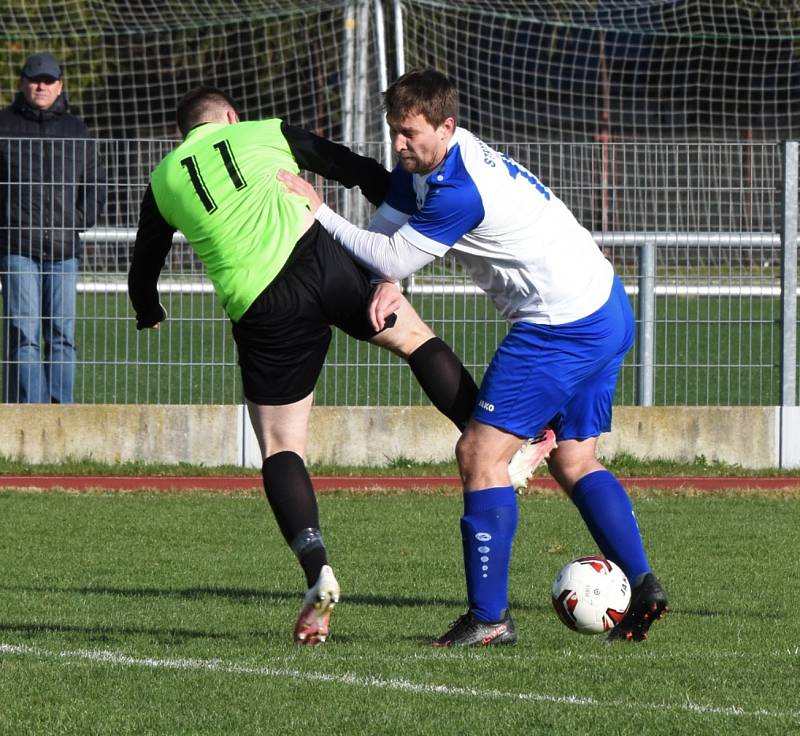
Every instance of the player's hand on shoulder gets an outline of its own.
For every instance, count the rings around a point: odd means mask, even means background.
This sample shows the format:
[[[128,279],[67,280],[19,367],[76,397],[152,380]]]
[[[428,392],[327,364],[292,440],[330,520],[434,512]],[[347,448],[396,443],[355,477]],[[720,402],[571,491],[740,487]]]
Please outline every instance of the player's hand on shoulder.
[[[309,202],[309,206],[313,215],[322,203],[321,199],[312,185],[301,177],[283,169],[279,169],[277,175],[278,180],[282,182],[286,190],[290,193],[296,194],[305,197]]]

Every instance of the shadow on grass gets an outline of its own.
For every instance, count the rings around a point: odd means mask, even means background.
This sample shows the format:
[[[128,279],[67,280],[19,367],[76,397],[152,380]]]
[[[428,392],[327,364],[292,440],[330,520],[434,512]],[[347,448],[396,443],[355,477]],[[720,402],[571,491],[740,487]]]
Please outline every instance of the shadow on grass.
[[[220,586],[205,586],[181,588],[103,586],[26,586],[0,585],[0,592],[36,594],[69,594],[107,596],[126,598],[152,598],[190,600],[228,600],[243,604],[282,603],[296,604],[300,602],[303,591],[288,591]],[[466,597],[452,598],[351,593],[345,593],[343,600],[347,605],[386,608],[402,608],[431,607],[452,609],[456,612],[466,610]],[[698,619],[735,616],[739,618],[752,618],[760,620],[780,620],[784,617],[777,612],[722,609],[704,608],[682,608],[678,611],[675,606],[671,606],[671,612]],[[546,613],[552,610],[547,600],[534,604],[521,601],[511,595],[511,612]]]
[[[234,640],[237,636],[187,629],[171,628],[167,629],[157,628],[124,627],[108,626],[78,626],[69,624],[17,623],[0,624],[0,632],[12,632],[30,637],[54,634],[79,634],[85,637],[90,642],[98,644],[117,642],[120,637],[136,635],[153,637],[161,644],[179,644],[187,641],[204,639],[225,640]]]
[[[243,603],[281,602],[300,602],[303,591],[274,591],[251,588],[241,588],[218,586],[180,588],[91,586],[79,587],[35,586],[0,586],[0,591],[12,593],[29,593],[95,595],[104,595],[116,597],[147,598],[171,598],[187,600],[225,599]],[[437,605],[460,606],[464,605],[464,599],[453,600],[389,595],[384,596],[369,594],[365,595],[355,593],[346,595],[346,603],[354,605],[378,606],[415,607]]]
[[[275,603],[299,603],[303,591],[285,591],[219,586],[207,586],[183,588],[93,586],[74,587],[42,586],[7,586],[0,586],[0,591],[13,593],[71,594],[139,598],[156,598],[190,600],[225,599],[244,604]],[[342,600],[349,605],[371,606],[383,608],[444,607],[466,610],[466,597],[450,598],[349,593],[345,593]],[[781,614],[764,611],[736,611],[706,608],[681,608],[679,612],[682,616],[702,619],[735,615],[741,618],[756,618],[760,620],[779,620],[783,618]],[[552,611],[548,601],[535,604],[523,602],[511,595],[511,612],[543,613]],[[671,612],[675,613],[677,609],[671,605]]]

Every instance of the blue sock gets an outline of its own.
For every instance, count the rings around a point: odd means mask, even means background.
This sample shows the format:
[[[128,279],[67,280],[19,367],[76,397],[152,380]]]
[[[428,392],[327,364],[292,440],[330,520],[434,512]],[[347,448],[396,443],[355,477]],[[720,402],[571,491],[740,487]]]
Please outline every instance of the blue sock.
[[[508,587],[509,567],[513,538],[517,527],[518,513],[516,495],[511,485],[464,493],[464,514],[461,520],[461,528],[468,599],[472,613],[481,620],[488,622],[499,621],[508,605]]]
[[[575,485],[572,492],[572,501],[578,509],[592,536],[604,556],[619,565],[628,578],[632,586],[637,584],[642,576],[650,570],[643,546],[639,529],[630,500],[625,490],[614,475],[605,469],[590,473],[579,480]]]

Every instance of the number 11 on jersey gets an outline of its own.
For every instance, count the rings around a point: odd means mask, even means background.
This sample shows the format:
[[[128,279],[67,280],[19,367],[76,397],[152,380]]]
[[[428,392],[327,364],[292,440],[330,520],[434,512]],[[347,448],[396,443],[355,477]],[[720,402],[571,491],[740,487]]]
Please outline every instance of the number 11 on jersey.
[[[181,164],[185,167],[196,192],[207,213],[211,214],[217,210],[217,204],[208,189],[201,173],[195,157],[191,156],[181,160]],[[228,140],[223,140],[213,145],[219,154],[232,183],[237,191],[245,188],[247,184],[239,168],[232,151]]]

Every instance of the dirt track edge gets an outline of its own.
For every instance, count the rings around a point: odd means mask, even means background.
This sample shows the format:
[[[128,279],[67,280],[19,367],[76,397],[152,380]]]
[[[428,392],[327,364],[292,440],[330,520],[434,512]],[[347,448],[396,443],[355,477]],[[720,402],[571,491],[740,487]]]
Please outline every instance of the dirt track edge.
[[[0,489],[22,488],[48,490],[59,489],[76,491],[87,490],[129,491],[149,490],[168,491],[172,490],[235,491],[259,490],[263,487],[259,476],[106,476],[8,475],[0,477]],[[711,491],[729,489],[745,489],[764,490],[786,488],[800,489],[800,477],[744,476],[707,477],[703,476],[621,477],[622,484],[631,489],[654,489]],[[461,485],[458,477],[420,476],[316,476],[311,479],[317,491],[344,489],[357,490],[403,490],[449,488],[459,489]],[[552,478],[536,477],[530,481],[529,487],[537,489],[553,489],[557,487]]]

